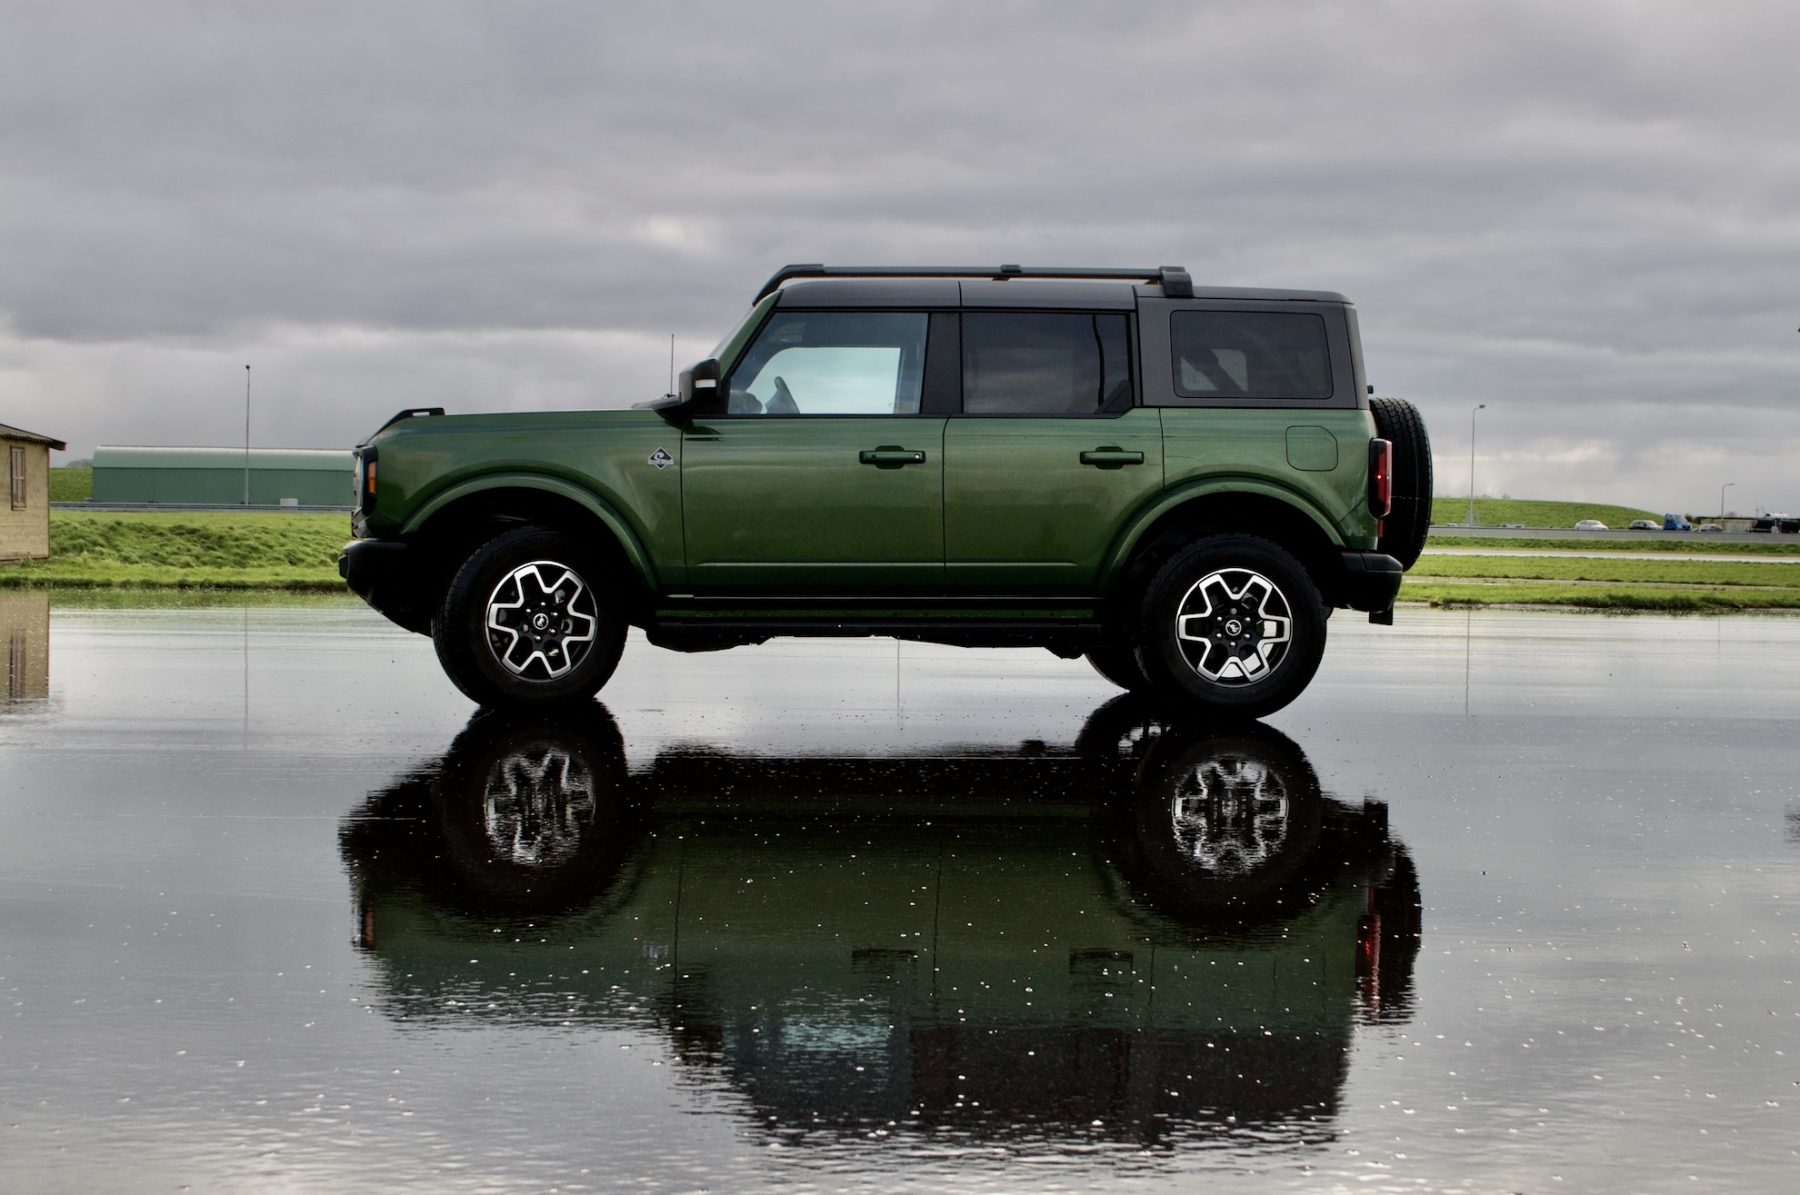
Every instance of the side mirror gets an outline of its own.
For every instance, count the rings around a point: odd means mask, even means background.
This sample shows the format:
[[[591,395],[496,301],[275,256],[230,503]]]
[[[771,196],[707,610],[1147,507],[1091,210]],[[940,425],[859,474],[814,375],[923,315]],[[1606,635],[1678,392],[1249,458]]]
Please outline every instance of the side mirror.
[[[668,419],[678,421],[687,419],[696,409],[714,406],[722,388],[720,364],[716,359],[708,358],[679,374],[676,394],[644,404]]]
[[[721,373],[719,361],[714,358],[706,358],[680,374],[678,395],[683,408],[708,402],[720,396],[721,390]]]

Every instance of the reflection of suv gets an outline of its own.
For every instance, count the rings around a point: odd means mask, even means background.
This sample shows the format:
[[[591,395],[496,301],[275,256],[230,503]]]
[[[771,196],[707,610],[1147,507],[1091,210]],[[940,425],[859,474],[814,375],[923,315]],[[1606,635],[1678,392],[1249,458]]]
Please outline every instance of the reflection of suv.
[[[753,1128],[790,1146],[883,1135],[1063,1143],[1328,1140],[1362,1025],[1408,1022],[1422,928],[1420,876],[1379,800],[1342,801],[1326,790],[1300,746],[1266,725],[1168,721],[1152,703],[1124,695],[1095,712],[1074,745],[948,746],[898,756],[764,755],[707,744],[668,745],[640,760],[598,704],[566,713],[478,713],[441,759],[399,779],[344,819],[340,840],[376,1011],[425,1034],[472,1026],[513,1039],[549,1032],[564,1046],[606,1029],[662,1040],[687,1084],[729,1095]]]
[[[1344,606],[1389,622],[1402,571],[1420,552],[1430,515],[1430,456],[1424,426],[1409,403],[1367,398],[1355,312],[1344,297],[1326,292],[1196,289],[1183,270],[837,269],[795,265],[772,277],[743,323],[682,379],[681,392],[648,410],[441,417],[441,410],[403,412],[358,449],[356,535],[340,565],[352,588],[399,625],[432,636],[449,677],[480,703],[528,703],[591,696],[614,670],[628,623],[665,648],[708,651],[784,635],[882,635],[971,646],[1036,646],[1087,659],[1122,687],[1166,690],[1212,708],[1256,716],[1284,706],[1307,685],[1322,656],[1328,610]]]

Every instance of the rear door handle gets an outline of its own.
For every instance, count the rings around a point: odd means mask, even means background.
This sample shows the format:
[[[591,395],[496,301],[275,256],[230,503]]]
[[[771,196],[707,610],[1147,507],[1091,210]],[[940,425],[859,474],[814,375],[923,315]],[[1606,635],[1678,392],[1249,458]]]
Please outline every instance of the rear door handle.
[[[924,463],[927,459],[924,450],[910,450],[897,446],[888,445],[869,450],[862,450],[859,454],[860,463],[886,469],[900,468],[906,465]]]
[[[1145,461],[1145,454],[1141,451],[1123,450],[1115,446],[1103,446],[1096,449],[1081,452],[1079,456],[1080,463],[1106,469],[1114,469],[1129,465],[1142,465]]]

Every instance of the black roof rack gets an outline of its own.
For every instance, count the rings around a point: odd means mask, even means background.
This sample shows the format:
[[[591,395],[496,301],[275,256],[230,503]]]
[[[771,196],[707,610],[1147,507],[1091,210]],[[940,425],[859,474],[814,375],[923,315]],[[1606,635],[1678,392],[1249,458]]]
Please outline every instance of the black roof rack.
[[[1158,282],[1168,298],[1190,298],[1194,293],[1191,277],[1185,267],[1167,266],[1139,269],[1026,267],[1015,264],[1003,264],[999,266],[880,266],[864,267],[828,266],[818,263],[789,264],[776,272],[758,293],[756,302],[760,302],[790,280],[802,278],[853,277],[884,278],[984,278],[1001,281],[1017,278],[1029,278]]]

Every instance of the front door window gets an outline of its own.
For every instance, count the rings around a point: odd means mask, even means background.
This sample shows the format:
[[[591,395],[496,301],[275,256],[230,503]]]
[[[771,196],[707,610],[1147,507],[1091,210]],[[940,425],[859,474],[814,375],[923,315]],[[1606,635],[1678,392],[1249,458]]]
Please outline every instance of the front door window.
[[[922,313],[862,312],[784,312],[775,314],[734,370],[728,388],[728,414],[736,415],[892,416],[917,414],[920,404],[928,316]]]

